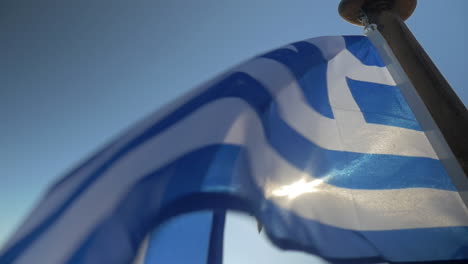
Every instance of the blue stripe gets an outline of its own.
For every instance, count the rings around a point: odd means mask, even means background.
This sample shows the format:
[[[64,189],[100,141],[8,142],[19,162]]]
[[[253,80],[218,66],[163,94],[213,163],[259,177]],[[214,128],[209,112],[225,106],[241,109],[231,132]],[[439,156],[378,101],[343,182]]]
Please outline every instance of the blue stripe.
[[[135,184],[110,217],[98,225],[76,253],[67,263],[129,263],[145,235],[170,217],[190,211],[208,208],[231,208],[254,213],[264,225],[268,235],[279,246],[286,249],[303,250],[307,252],[320,255],[331,261],[349,263],[354,260],[363,263],[379,260],[402,261],[414,261],[456,259],[468,258],[467,251],[459,246],[468,244],[468,227],[431,228],[382,231],[365,231],[361,232],[329,226],[309,219],[305,219],[286,209],[279,208],[270,201],[261,202],[262,192],[252,180],[254,178],[248,173],[250,167],[245,150],[241,147],[232,145],[213,145],[189,153],[161,169],[147,175]],[[235,178],[239,187],[230,192],[224,192],[212,194],[202,194],[202,184],[210,172],[232,180],[224,180],[233,184]],[[215,156],[217,160],[222,159],[227,167],[219,166],[213,169],[213,160]],[[184,188],[167,187],[167,181],[183,183]],[[222,157],[216,157],[220,152]],[[162,195],[158,190],[164,190]],[[189,178],[195,180],[185,181]]]
[[[130,151],[138,147],[190,114],[201,106],[214,100],[226,97],[237,97],[246,101],[250,106],[256,110],[261,119],[270,143],[283,157],[299,168],[310,172],[319,177],[324,177],[331,184],[346,188],[369,189],[380,189],[422,187],[434,188],[448,190],[455,190],[439,161],[425,158],[402,157],[387,155],[374,155],[324,150],[308,141],[284,123],[278,116],[276,102],[262,85],[245,73],[233,73],[209,89],[195,97],[125,145],[78,186],[59,208],[48,217],[35,229],[8,250],[0,259],[9,264],[25,250],[61,216],[85,190],[91,186],[97,179]],[[370,161],[384,162],[379,167]],[[298,48],[303,49],[301,45],[297,44]]]
[[[348,78],[346,78],[349,88],[365,119],[368,123],[372,123],[405,128],[422,131],[422,130],[409,106],[400,92],[398,86],[392,86],[355,80]]]
[[[292,129],[279,117],[276,105],[270,109],[265,126],[268,133],[268,140],[277,151],[287,160],[296,167],[318,178],[322,178],[329,184],[344,188],[355,189],[396,189],[421,187],[455,191],[456,190],[439,160],[420,157],[412,157],[392,155],[372,154],[326,150],[314,144]]]
[[[348,51],[349,51],[365,65],[372,66],[384,67],[385,65],[379,54],[368,38],[363,36],[344,36],[345,44]]]
[[[333,118],[334,116],[329,99],[327,85],[327,62],[318,48],[312,44],[302,41],[290,44],[296,48],[298,52],[286,48],[278,49],[263,55],[263,57],[275,60],[281,63],[290,69],[303,92],[309,105],[319,113],[326,117]]]

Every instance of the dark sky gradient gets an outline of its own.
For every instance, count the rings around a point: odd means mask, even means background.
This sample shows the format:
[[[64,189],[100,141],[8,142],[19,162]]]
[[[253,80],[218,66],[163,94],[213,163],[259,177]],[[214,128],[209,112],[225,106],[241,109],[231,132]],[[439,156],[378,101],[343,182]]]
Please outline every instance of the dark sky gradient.
[[[296,0],[292,1],[250,0],[217,0],[113,1],[82,0],[78,1],[26,0],[22,1],[8,0],[0,2],[0,237],[0,245],[18,224],[51,182],[132,124],[176,97],[234,65],[254,55],[290,42],[323,35],[361,34],[361,29],[344,22],[337,13],[338,0]],[[467,0],[421,0],[415,14],[408,21],[409,26],[464,102],[468,104],[468,91],[467,34],[468,19],[464,14],[468,7]]]

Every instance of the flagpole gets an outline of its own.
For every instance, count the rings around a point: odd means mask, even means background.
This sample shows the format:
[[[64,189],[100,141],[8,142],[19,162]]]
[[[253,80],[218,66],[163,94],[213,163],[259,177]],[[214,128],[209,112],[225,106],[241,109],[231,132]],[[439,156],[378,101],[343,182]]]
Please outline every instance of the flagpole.
[[[350,23],[362,26],[366,23],[375,24],[377,29],[384,38],[423,102],[459,164],[465,175],[465,182],[468,175],[468,112],[466,108],[413,35],[404,22],[414,12],[418,0],[341,0],[338,10],[341,16]]]

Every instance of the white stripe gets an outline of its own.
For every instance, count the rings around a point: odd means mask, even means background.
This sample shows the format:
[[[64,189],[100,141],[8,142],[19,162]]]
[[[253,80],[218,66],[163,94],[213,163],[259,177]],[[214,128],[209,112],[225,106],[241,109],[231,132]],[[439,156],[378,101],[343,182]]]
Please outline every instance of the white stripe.
[[[315,220],[325,224],[348,229],[359,230],[387,230],[420,228],[462,226],[468,225],[468,213],[458,193],[456,192],[424,188],[385,190],[356,190],[340,188],[325,184],[322,184],[314,188],[304,189],[300,195],[291,200],[289,196],[278,197],[270,196],[282,208],[293,211],[298,215],[311,220]],[[281,186],[270,187],[270,191],[281,188]],[[305,188],[311,182],[304,182]]]
[[[282,48],[293,50],[291,51],[298,52],[297,48],[295,46],[291,45],[288,45]]]
[[[30,263],[39,258],[45,263],[61,263],[67,259],[98,223],[111,213],[131,185],[147,173],[190,151],[210,144],[225,143],[244,145],[248,150],[253,173],[259,186],[269,186],[268,190],[290,183],[307,176],[284,160],[267,144],[261,124],[256,114],[246,103],[239,99],[230,98],[218,100],[206,105],[183,120],[169,128],[158,136],[137,149],[129,153],[110,169],[76,201],[72,207],[18,259],[18,263]],[[402,189],[397,197],[392,192],[388,198],[383,191],[368,191],[371,195],[365,199],[381,199],[380,208],[389,208],[397,212],[406,210],[414,195],[421,195],[421,200],[432,201],[440,198],[437,194],[442,193],[447,197],[444,201],[446,213],[450,219],[440,219],[440,211],[431,206],[427,207],[424,216],[417,210],[407,212],[407,216],[390,222],[376,221],[368,226],[358,220],[353,201],[352,191],[323,184],[320,188],[331,194],[325,199],[320,199],[321,214],[306,217],[317,217],[319,221],[344,228],[371,229],[376,228],[383,230],[407,227],[454,226],[468,223],[467,217],[460,214],[458,193],[447,191],[436,191],[421,189]],[[359,218],[377,219],[378,212],[371,211],[359,211]],[[360,204],[356,204],[356,208],[363,207],[369,201],[365,200]],[[340,210],[328,210],[324,208],[340,208]],[[341,197],[333,199],[334,194]],[[354,215],[353,219],[348,218]]]
[[[344,110],[334,109],[334,114],[341,132],[341,141],[343,145],[343,149],[347,151],[362,153],[366,153],[389,154],[402,156],[421,157],[426,157],[436,159],[438,158],[423,132],[414,130],[368,123],[362,120],[362,113]]]
[[[144,264],[147,252],[149,241],[149,234],[143,241],[140,246],[136,255],[136,256],[133,261],[132,264]]]

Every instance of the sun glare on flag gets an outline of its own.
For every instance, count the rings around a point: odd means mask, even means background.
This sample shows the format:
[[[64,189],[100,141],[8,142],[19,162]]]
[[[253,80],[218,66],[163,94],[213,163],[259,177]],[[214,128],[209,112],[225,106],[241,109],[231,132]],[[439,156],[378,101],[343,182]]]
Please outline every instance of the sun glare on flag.
[[[299,196],[306,193],[310,193],[318,191],[317,187],[323,183],[324,181],[321,179],[315,179],[309,182],[304,179],[301,179],[289,185],[284,185],[276,189],[272,190],[272,195],[281,197],[286,196],[290,199],[294,199]]]

